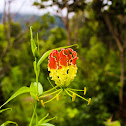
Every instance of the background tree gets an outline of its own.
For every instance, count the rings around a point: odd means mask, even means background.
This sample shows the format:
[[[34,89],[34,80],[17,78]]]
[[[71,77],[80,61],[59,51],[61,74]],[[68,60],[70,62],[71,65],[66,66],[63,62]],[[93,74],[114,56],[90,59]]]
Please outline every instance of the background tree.
[[[69,17],[71,12],[77,12],[79,10],[84,10],[84,9],[86,5],[85,1],[83,0],[52,0],[46,1],[48,0],[43,0],[40,2],[34,2],[34,5],[38,6],[40,9],[46,9],[44,8],[48,9],[48,7],[53,7],[53,6],[58,9],[56,9],[57,13],[56,13],[62,20],[66,29],[68,36],[68,45],[72,44],[71,43],[71,32],[69,24]],[[65,15],[64,17],[63,13],[63,10],[66,10]]]
[[[125,29],[126,25],[125,20],[125,3],[124,5],[123,1],[107,1],[107,3],[104,3],[104,1],[96,0],[93,3],[93,8],[95,12],[95,16],[98,21],[104,25],[104,28],[107,27],[108,33],[107,35],[112,36],[113,41],[112,45],[116,44],[116,47],[114,48],[118,49],[119,53],[120,65],[120,90],[119,95],[120,107],[117,115],[115,116],[121,116],[122,114],[122,112],[125,107],[125,103],[123,104],[124,99],[125,99],[123,91],[124,91],[125,75],[125,51],[126,47]],[[106,10],[104,9],[107,8]]]
[[[60,126],[76,126],[80,125],[95,126],[104,126],[106,121],[106,125],[112,124],[116,125],[114,120],[118,119],[117,124],[120,125],[119,122],[120,121],[122,125],[125,125],[125,120],[124,120],[126,116],[125,111],[126,100],[125,87],[125,76],[124,78],[125,70],[125,60],[121,60],[125,58],[125,32],[126,34],[125,25],[125,1],[111,0],[106,1],[100,0],[94,0],[90,2],[80,1],[75,0],[70,2],[64,0],[60,1],[53,1],[47,4],[47,1],[43,0],[41,3],[33,3],[41,8],[46,9],[51,6],[58,6],[59,10],[59,13],[68,6],[68,16],[72,12],[76,13],[69,21],[69,27],[70,31],[71,43],[76,43],[79,45],[79,49],[75,49],[78,53],[78,62],[77,60],[78,72],[75,80],[69,85],[73,88],[83,89],[86,85],[87,89],[87,93],[84,97],[92,97],[92,101],[90,106],[87,106],[83,100],[76,99],[71,105],[71,99],[69,98],[62,97],[63,100],[59,102],[55,101],[46,106],[46,109],[39,106],[38,112],[40,117],[42,116],[41,113],[50,113],[50,117],[57,115],[59,120],[53,120],[53,124]],[[0,83],[3,93],[2,97],[6,99],[16,90],[23,85],[29,85],[30,81],[34,81],[34,76],[31,62],[33,58],[31,54],[29,35],[29,31],[26,31],[26,33],[23,37],[19,37],[21,42],[13,41],[16,40],[17,33],[19,33],[23,31],[18,23],[11,22],[11,28],[16,29],[11,32],[11,39],[13,46],[4,58],[5,64],[1,64],[1,70],[4,68],[8,68],[5,75],[5,73],[0,75]],[[41,54],[50,49],[57,47],[63,46],[67,44],[69,38],[67,29],[63,27],[55,27],[57,23],[62,21],[55,16],[53,17],[48,14],[44,14],[41,18],[37,18],[37,20],[32,24],[34,33],[32,34],[36,36],[36,32],[39,32],[40,46],[40,50]],[[11,112],[8,111],[4,116],[0,115],[2,120],[6,119],[4,117],[18,122],[20,126],[26,125],[29,120],[29,116],[31,115],[30,108],[31,107],[29,103],[32,99],[26,95],[26,99],[19,98],[17,103],[15,99],[15,101],[9,103],[10,107],[14,104],[17,109]],[[47,60],[45,60],[43,67],[42,65],[43,72],[40,73],[40,82],[44,82],[44,90],[49,88],[47,65]],[[7,43],[6,35],[4,33],[4,29],[3,25],[0,25],[0,52],[2,53],[6,47]],[[60,16],[65,20],[68,18]],[[11,116],[13,115],[22,115],[20,116]],[[111,123],[111,117],[113,122]],[[53,85],[55,83],[52,81]]]
[[[125,3],[122,1],[110,1],[112,0],[107,1],[95,0],[90,4],[88,4],[88,5],[83,13],[79,13],[73,18],[71,23],[72,31],[75,31],[73,35],[74,37],[76,32],[77,33],[78,33],[76,36],[79,36],[78,41],[82,47],[86,47],[85,46],[90,48],[90,42],[91,38],[95,35],[98,40],[99,40],[106,45],[107,50],[108,54],[106,56],[111,54],[112,49],[118,57],[116,59],[118,62],[117,70],[110,68],[113,66],[114,68],[115,64],[111,65],[106,62],[107,68],[104,77],[108,75],[114,78],[116,80],[111,79],[113,80],[112,84],[115,81],[118,88],[120,88],[120,91],[116,91],[118,92],[119,101],[115,101],[120,103],[120,105],[118,104],[114,107],[113,116],[114,114],[113,119],[117,119],[121,118],[123,121],[125,117],[125,92],[123,92],[125,89],[124,82],[125,84]],[[83,55],[81,56],[84,62],[87,59],[83,59]],[[78,27],[74,30],[73,26]],[[105,84],[108,81],[106,80]],[[78,32],[76,30],[78,29]],[[83,54],[82,51],[81,54]],[[117,93],[116,96],[117,98]],[[116,62],[117,65],[117,61]]]

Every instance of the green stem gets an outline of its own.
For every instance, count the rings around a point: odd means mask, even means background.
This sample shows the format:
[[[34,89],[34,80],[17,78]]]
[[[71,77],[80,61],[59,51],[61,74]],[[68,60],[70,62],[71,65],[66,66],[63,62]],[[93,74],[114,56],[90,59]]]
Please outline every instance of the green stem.
[[[37,93],[38,91],[38,74],[36,72],[36,77],[37,89]]]
[[[36,64],[36,77],[37,89],[37,94],[38,92],[38,75],[37,62],[38,62],[37,58],[35,58]],[[36,111],[37,103],[37,99],[35,102],[35,106],[34,110],[30,124],[30,126],[32,125],[32,122],[34,118]],[[37,119],[36,117],[36,126],[38,126]]]
[[[36,112],[37,102],[36,100],[34,110],[30,123],[29,126],[32,126],[32,123]]]
[[[38,91],[38,73],[37,62],[38,62],[37,58],[35,58],[36,64],[36,77],[37,89],[37,93]]]
[[[38,49],[38,53],[39,51],[39,42],[38,31],[37,34],[37,39]]]
[[[36,126],[38,126],[38,116],[36,112]]]

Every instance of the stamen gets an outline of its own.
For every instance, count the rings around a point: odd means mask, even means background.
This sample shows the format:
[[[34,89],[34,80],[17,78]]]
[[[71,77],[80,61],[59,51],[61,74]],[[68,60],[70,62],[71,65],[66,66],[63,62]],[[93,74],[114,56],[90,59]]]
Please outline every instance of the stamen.
[[[89,101],[87,99],[77,94],[76,93],[77,96],[87,101]],[[69,92],[74,93],[74,92],[68,89]]]
[[[75,101],[76,95],[76,93],[73,93],[72,100],[73,101]]]
[[[36,93],[36,100],[39,101],[39,99]]]
[[[91,98],[89,98],[87,106],[88,105],[89,105],[91,101]]]
[[[54,88],[54,87],[49,78],[50,77],[47,78],[51,86]],[[56,87],[55,90],[57,90]]]
[[[83,90],[73,89],[71,88],[66,88],[71,90],[74,91],[85,91]]]
[[[43,107],[45,107],[43,100],[40,100]]]
[[[60,88],[59,90],[57,90],[51,93],[47,94],[44,95],[39,97],[40,98],[48,96],[56,93],[57,92],[61,90]]]
[[[86,87],[84,87],[84,96],[86,93]]]
[[[65,89],[65,92],[71,97],[73,96]]]
[[[55,96],[51,99],[43,103],[47,103],[55,99],[57,95],[59,95],[62,91],[62,89],[60,89],[60,92]],[[59,90],[58,89],[58,91],[59,91]]]
[[[59,96],[60,95],[56,94],[56,100],[59,101]]]

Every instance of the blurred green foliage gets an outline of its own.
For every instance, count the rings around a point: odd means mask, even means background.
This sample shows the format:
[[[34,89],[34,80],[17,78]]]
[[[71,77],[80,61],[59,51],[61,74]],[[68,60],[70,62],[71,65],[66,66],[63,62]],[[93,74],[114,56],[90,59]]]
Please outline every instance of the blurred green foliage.
[[[78,71],[77,75],[75,79],[70,85],[70,87],[80,89],[87,87],[87,93],[85,96],[86,98],[91,97],[92,99],[91,103],[88,107],[86,102],[78,98],[76,98],[75,102],[71,102],[71,98],[69,97],[62,96],[59,101],[54,100],[44,108],[39,103],[37,111],[40,118],[44,117],[48,112],[50,117],[58,116],[58,119],[51,122],[57,126],[97,126],[120,126],[121,119],[118,121],[106,121],[115,113],[119,106],[119,102],[120,78],[120,70],[119,53],[114,44],[112,36],[108,32],[103,24],[102,24],[97,20],[97,16],[91,8],[91,5],[89,5],[84,12],[77,12],[73,18],[70,21],[72,40],[72,44],[76,43],[79,45],[79,49],[75,49],[78,54],[78,62],[77,60]],[[30,45],[30,34],[29,30],[22,36],[24,40],[20,41],[13,41],[15,37],[23,31],[18,23],[13,22],[11,25],[13,29],[11,33],[11,41],[12,45],[9,51],[2,61],[0,61],[0,70],[3,72],[0,72],[0,97],[4,99],[0,100],[1,104],[5,102],[10,96],[22,86],[29,86],[31,82],[35,81],[35,77],[34,73],[33,64],[34,59],[33,58]],[[68,40],[66,31],[63,28],[55,27],[52,28],[52,25],[55,21],[54,17],[50,16],[48,13],[42,16],[41,20],[38,20],[32,24],[34,33],[33,35],[36,36],[37,32],[39,33],[40,49],[41,56],[47,50],[66,45]],[[27,126],[32,114],[32,105],[33,99],[27,94],[23,94],[25,95],[20,96],[9,103],[5,106],[13,109],[12,111],[8,110],[0,115],[0,124],[8,120],[16,121],[20,126]],[[51,88],[47,78],[49,73],[47,69],[48,59],[46,59],[41,66],[41,70],[39,80],[42,85],[43,85],[44,91]],[[0,24],[0,53],[1,55],[7,45],[7,41],[4,32],[4,28],[2,24]],[[84,18],[85,12],[89,15]],[[122,30],[123,34],[125,34],[126,30]],[[81,92],[80,95],[84,95]],[[91,18],[88,20],[89,16]],[[55,83],[52,81],[53,85]]]

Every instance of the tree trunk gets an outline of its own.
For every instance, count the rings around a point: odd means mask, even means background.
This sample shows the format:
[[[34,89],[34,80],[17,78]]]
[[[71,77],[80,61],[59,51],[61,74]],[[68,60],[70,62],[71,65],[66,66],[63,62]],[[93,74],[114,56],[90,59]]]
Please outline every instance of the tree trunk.
[[[67,13],[66,17],[66,21],[65,25],[66,23],[66,28],[68,36],[68,45],[71,45],[71,33],[69,25],[69,9],[68,2],[66,0],[66,5]]]
[[[11,30],[10,25],[11,21],[10,8],[10,3],[9,1],[8,8],[8,16],[6,13],[6,2],[5,0],[4,9],[3,18],[4,32],[6,37],[7,43],[8,41],[7,46],[1,55],[1,61],[4,62],[4,58],[9,50],[10,46],[10,45],[11,41],[10,43],[11,39],[10,41],[11,35]],[[9,21],[6,21],[6,17],[8,20]]]
[[[119,33],[117,33],[117,31],[114,27],[110,19],[110,16],[107,14],[105,14],[104,17],[104,19],[108,27],[109,31],[113,37],[113,39],[114,39],[116,44],[117,44],[118,49],[120,53],[120,61],[121,67],[120,71],[121,71],[120,77],[120,81],[121,85],[120,86],[119,98],[120,104],[120,110],[121,110],[123,102],[123,94],[124,80],[124,70],[125,72],[124,67],[124,61],[125,63],[124,59],[125,55],[124,54],[124,47],[122,43],[121,42],[119,35]]]
[[[125,71],[124,64],[125,60],[123,59],[125,58],[124,51],[122,52],[120,52],[120,59],[121,69],[120,82],[121,83],[120,88],[120,93],[119,97],[120,103],[120,110],[122,108],[123,100],[123,94],[124,80],[124,75]]]
[[[120,69],[120,84],[119,99],[119,107],[117,111],[115,113],[113,119],[116,120],[120,118],[122,119],[124,124],[122,125],[126,125],[126,119],[125,121],[126,115],[126,108],[125,110],[126,106],[124,95],[124,91],[123,93],[124,87],[124,83],[125,69],[124,64],[125,66],[125,49],[123,39],[122,39],[120,34],[116,28],[117,27],[114,27],[112,23],[109,15],[107,14],[105,14],[104,19],[108,27],[109,31],[113,37],[114,41],[115,39],[115,43],[116,43],[120,54],[119,59],[120,57],[120,66],[121,64]]]
[[[69,25],[69,21],[68,19],[66,30],[67,30],[68,38],[68,45],[71,45],[71,33]]]

